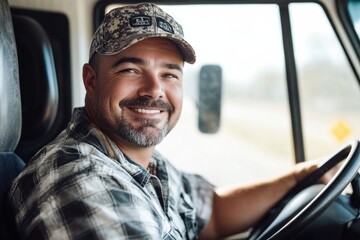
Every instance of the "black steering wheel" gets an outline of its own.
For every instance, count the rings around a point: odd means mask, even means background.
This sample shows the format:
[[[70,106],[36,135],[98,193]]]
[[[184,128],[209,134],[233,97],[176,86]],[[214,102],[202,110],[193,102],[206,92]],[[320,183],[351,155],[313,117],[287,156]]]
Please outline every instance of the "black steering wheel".
[[[299,234],[313,221],[330,206],[343,191],[356,175],[360,166],[360,142],[354,141],[342,148],[327,160],[315,171],[297,185],[271,209],[268,213],[253,229],[248,240],[276,240],[293,239]],[[322,176],[343,160],[342,165],[335,175],[326,185],[317,183]]]

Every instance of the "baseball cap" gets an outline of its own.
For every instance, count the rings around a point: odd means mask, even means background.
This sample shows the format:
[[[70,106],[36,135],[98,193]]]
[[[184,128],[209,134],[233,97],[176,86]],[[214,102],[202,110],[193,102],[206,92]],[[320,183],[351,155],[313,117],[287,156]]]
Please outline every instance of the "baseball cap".
[[[162,10],[161,8],[154,4],[150,3],[141,3],[139,4],[131,5],[115,8],[106,14],[103,21],[98,28],[95,33],[92,40],[90,50],[90,59],[96,51],[97,53],[103,55],[112,55],[116,54],[138,42],[145,39],[155,37],[164,37],[174,42],[178,47],[183,56],[185,62],[194,63],[196,59],[195,51],[189,43],[184,40],[184,35],[183,30],[180,24],[176,22],[174,18]]]

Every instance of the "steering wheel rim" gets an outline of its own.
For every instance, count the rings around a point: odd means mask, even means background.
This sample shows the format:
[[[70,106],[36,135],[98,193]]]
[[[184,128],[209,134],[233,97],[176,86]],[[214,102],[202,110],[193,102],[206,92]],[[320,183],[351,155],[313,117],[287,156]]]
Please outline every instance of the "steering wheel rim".
[[[329,207],[332,202],[339,196],[356,175],[360,166],[360,143],[357,141],[353,141],[343,147],[322,164],[319,168],[298,184],[283,197],[253,229],[248,239],[251,240],[262,240],[269,239],[273,240],[290,239],[294,237],[294,233],[300,234],[313,220]],[[291,214],[288,218],[279,220],[280,224],[274,225],[274,222],[281,212],[292,199],[303,190],[311,187],[329,170],[343,160],[344,162],[333,178],[319,191],[318,191],[313,199],[307,203],[299,210]]]

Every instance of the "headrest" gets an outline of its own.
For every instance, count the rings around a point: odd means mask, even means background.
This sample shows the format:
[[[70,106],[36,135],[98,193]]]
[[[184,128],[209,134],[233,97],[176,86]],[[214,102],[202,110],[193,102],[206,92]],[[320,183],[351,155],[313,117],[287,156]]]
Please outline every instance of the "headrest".
[[[18,62],[12,20],[9,7],[7,1],[0,1],[0,80],[0,152],[12,152],[16,147],[20,138],[22,122],[21,115],[21,105],[19,81]]]

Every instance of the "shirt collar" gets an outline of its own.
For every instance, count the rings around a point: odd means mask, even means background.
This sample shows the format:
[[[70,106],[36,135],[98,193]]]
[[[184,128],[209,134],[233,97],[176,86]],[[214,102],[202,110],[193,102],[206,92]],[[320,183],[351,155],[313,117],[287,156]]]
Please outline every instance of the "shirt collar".
[[[79,108],[74,108],[73,116],[68,128],[70,130],[69,132],[72,137],[76,138],[80,141],[85,142],[91,145],[100,151],[111,159],[119,163],[123,169],[125,169],[141,186],[145,186],[145,184],[149,181],[150,177],[150,173],[140,165],[133,161],[122,152],[113,141],[109,138],[92,123],[85,112],[85,107]]]

